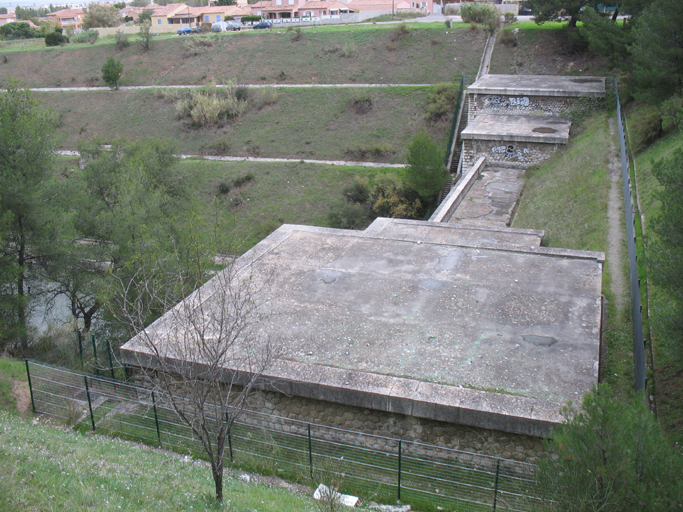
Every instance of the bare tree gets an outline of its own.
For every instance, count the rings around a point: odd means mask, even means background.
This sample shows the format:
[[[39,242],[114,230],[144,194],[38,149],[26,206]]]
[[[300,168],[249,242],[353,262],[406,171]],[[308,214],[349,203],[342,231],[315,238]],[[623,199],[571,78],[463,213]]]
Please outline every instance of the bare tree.
[[[257,331],[265,316],[260,299],[264,285],[235,264],[219,272],[209,281],[172,307],[158,320],[146,327],[151,309],[170,305],[189,278],[182,274],[171,280],[163,278],[156,269],[143,265],[127,279],[116,279],[110,298],[111,311],[134,331],[135,336],[122,350],[122,358],[128,364],[135,364],[152,390],[188,425],[202,445],[211,465],[217,500],[222,500],[225,446],[231,427],[243,409],[254,386],[273,358],[270,340]]]

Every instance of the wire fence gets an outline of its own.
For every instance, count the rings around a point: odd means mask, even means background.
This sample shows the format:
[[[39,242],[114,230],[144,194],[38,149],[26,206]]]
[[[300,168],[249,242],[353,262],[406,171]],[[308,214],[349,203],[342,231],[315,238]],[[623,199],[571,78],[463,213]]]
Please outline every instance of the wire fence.
[[[228,439],[228,456],[234,466],[311,485],[341,478],[341,491],[375,501],[408,503],[421,510],[473,511],[533,511],[541,509],[541,501],[533,495],[535,465],[441,447],[419,442],[379,436],[294,420],[285,417],[244,410],[233,424]],[[54,417],[74,427],[158,446],[202,457],[202,446],[189,427],[180,420],[163,396],[156,395],[150,389],[26,359],[26,365],[34,411]]]
[[[634,386],[637,391],[646,389],[646,361],[642,314],[642,307],[640,297],[640,281],[638,275],[635,227],[636,221],[635,211],[633,205],[629,161],[626,148],[623,117],[620,103],[616,78],[613,78],[613,87],[616,99],[616,113],[622,172],[624,209],[625,217],[631,299],[633,331],[634,365],[635,369],[635,381]]]
[[[118,353],[118,348],[112,346],[107,338],[96,338],[95,334],[84,335],[78,330],[70,339],[52,350],[47,351],[37,355],[35,359],[47,364],[78,371],[97,376],[103,376],[118,380],[127,380],[124,368],[116,364]]]

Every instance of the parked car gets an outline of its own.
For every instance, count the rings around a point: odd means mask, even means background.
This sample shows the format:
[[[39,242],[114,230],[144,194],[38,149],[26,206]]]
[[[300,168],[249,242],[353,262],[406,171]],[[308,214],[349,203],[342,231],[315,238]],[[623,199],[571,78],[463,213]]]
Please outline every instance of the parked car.
[[[253,26],[253,29],[269,29],[273,26],[270,23],[265,21],[262,21],[257,24]]]
[[[183,27],[177,31],[178,35],[187,35],[191,33],[191,28],[189,27]]]
[[[233,21],[223,21],[221,22],[216,22],[212,24],[211,29],[212,32],[233,31],[241,31],[241,24],[237,22]]]
[[[190,33],[194,34],[198,34],[203,32],[203,27],[199,27],[195,26],[197,27],[191,27],[190,32]]]

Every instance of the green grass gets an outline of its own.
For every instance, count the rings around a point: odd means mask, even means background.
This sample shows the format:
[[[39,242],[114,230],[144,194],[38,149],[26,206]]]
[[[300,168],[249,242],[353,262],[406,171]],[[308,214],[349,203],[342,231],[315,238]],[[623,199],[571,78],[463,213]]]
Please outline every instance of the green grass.
[[[289,511],[296,512],[317,510],[312,500],[296,494],[262,485],[246,484],[237,480],[235,474],[227,471],[224,488],[225,502],[219,506],[213,499],[213,482],[209,467],[204,463],[155,450],[141,445],[133,445],[99,436],[87,435],[29,423],[15,416],[0,411],[0,510],[59,510],[146,511],[169,510]]]
[[[560,150],[542,165],[527,172],[527,180],[522,195],[518,212],[513,227],[545,229],[544,246],[606,252],[608,244],[608,228],[607,205],[611,183],[608,174],[608,151],[611,138],[607,123],[607,113],[599,111],[572,129],[581,131],[565,149]],[[603,273],[603,292],[607,298],[607,324],[603,326],[603,339],[607,346],[607,360],[602,361],[602,382],[610,383],[620,396],[632,387],[633,376],[631,316],[618,311],[610,285],[613,272],[625,272],[625,267],[613,268],[606,262]]]
[[[597,113],[587,120],[582,133],[573,139],[567,148],[558,150],[552,157],[539,167],[527,171],[527,179],[513,227],[540,229],[545,229],[544,245],[580,250],[605,251],[607,247],[607,200],[610,184],[607,173],[609,138],[606,113]]]
[[[44,106],[53,109],[59,117],[59,132],[62,138],[61,148],[74,150],[80,141],[100,137],[110,141],[122,135],[129,139],[145,138],[151,135],[158,138],[169,137],[175,139],[181,152],[193,154],[202,153],[204,149],[218,143],[225,143],[230,149],[223,153],[235,156],[252,156],[308,159],[359,160],[346,152],[358,145],[391,145],[396,152],[379,159],[389,163],[405,163],[406,147],[417,132],[426,128],[445,146],[448,136],[449,122],[443,122],[433,125],[424,120],[430,88],[394,87],[368,90],[373,102],[373,109],[364,114],[356,114],[351,103],[355,88],[279,89],[277,103],[258,110],[254,107],[243,116],[221,128],[190,128],[187,121],[176,120],[175,104],[156,97],[153,90],[131,91],[105,91],[34,93]],[[252,96],[259,93],[252,89]]]
[[[0,410],[5,410],[16,414],[16,401],[12,393],[12,387],[13,381],[18,380],[22,382],[27,381],[25,362],[13,359],[0,358]]]
[[[183,48],[184,38],[173,36],[155,36],[151,51],[144,53],[134,44],[120,52],[115,48],[113,36],[103,38],[94,45],[71,45],[56,48],[22,47],[0,47],[0,53],[9,59],[2,65],[3,75],[17,78],[27,86],[33,87],[102,85],[101,66],[111,54],[124,63],[124,75],[119,85],[182,85],[201,84],[213,79],[219,82],[235,79],[240,83],[388,83],[409,84],[453,81],[462,74],[476,74],[485,41],[484,33],[474,33],[463,27],[448,29],[441,23],[410,24],[408,34],[394,42],[396,25],[367,25],[303,28],[303,38],[295,42],[286,30],[258,31],[249,30],[206,36],[215,42],[213,46],[197,56],[188,56]]]
[[[206,225],[214,226],[215,220],[237,240],[241,242],[239,253],[249,249],[282,223],[322,226],[329,226],[327,215],[331,205],[345,201],[341,191],[357,177],[367,177],[371,179],[379,173],[401,173],[402,169],[326,165],[296,162],[288,163],[236,162],[226,162],[191,159],[182,159],[178,163],[180,174],[185,176],[190,192],[192,209],[205,220]],[[219,187],[221,182],[231,183],[236,179],[251,173],[255,178],[240,187],[232,187],[228,194],[220,194]],[[61,158],[58,171],[77,168],[77,160]]]
[[[673,442],[683,443],[683,374],[680,370],[680,338],[666,327],[674,310],[675,299],[668,292],[650,282],[650,293],[649,297],[651,316],[648,323],[651,328],[655,371],[653,376],[655,381],[657,410],[660,423]],[[653,162],[670,157],[673,151],[683,146],[683,133],[678,131],[668,134],[637,156],[636,161],[638,189],[640,193],[642,212],[645,217],[645,240],[651,242],[655,237],[651,227],[651,222],[657,215],[661,206],[656,194],[661,187],[652,173]],[[630,126],[638,121],[638,108],[628,111],[627,122]],[[640,259],[639,263],[647,262],[647,248],[639,244]],[[639,268],[639,274],[644,269]]]

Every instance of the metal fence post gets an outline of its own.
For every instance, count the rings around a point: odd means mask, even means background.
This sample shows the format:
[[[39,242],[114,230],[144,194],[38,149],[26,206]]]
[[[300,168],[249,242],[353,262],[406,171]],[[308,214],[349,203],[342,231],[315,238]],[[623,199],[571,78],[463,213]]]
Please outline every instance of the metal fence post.
[[[309,464],[310,471],[310,475],[311,481],[313,478],[313,468],[312,447],[311,431],[311,427],[310,423],[307,424],[308,440]]]
[[[225,414],[226,418],[226,422],[228,425],[228,441],[229,449],[231,464],[234,462],[233,457],[233,451],[231,437],[231,430],[229,422],[229,416],[227,410]]]
[[[25,360],[27,376],[28,380],[29,387],[31,399],[33,413],[36,413],[36,409],[35,405],[33,392],[31,379],[29,367],[29,361],[27,357]]]
[[[493,512],[495,512],[497,507],[497,494],[499,478],[500,460],[500,458],[497,458],[496,469],[494,485],[493,509]]]
[[[116,380],[114,368],[113,366],[112,351],[109,339],[107,338],[106,342],[107,342],[108,353],[110,368],[111,375],[112,379]]]
[[[87,380],[87,376],[84,376],[85,388],[88,401],[90,415],[91,419],[92,428],[93,432],[96,429],[95,424],[91,398],[88,384]]]
[[[401,499],[401,484],[402,462],[402,441],[403,440],[399,439],[398,444],[398,489],[397,498],[399,502]]]
[[[99,367],[97,352],[95,338],[94,334],[91,334],[91,340],[93,349],[93,353],[95,362],[95,374],[99,376],[99,371],[98,367]]]
[[[152,390],[151,394],[153,405],[156,429],[158,437],[158,441],[161,446],[161,441],[159,424],[156,405],[154,392]]]
[[[83,366],[83,353],[82,338],[82,334],[80,330],[76,330],[77,335],[78,343],[80,359],[81,365],[81,369]]]

